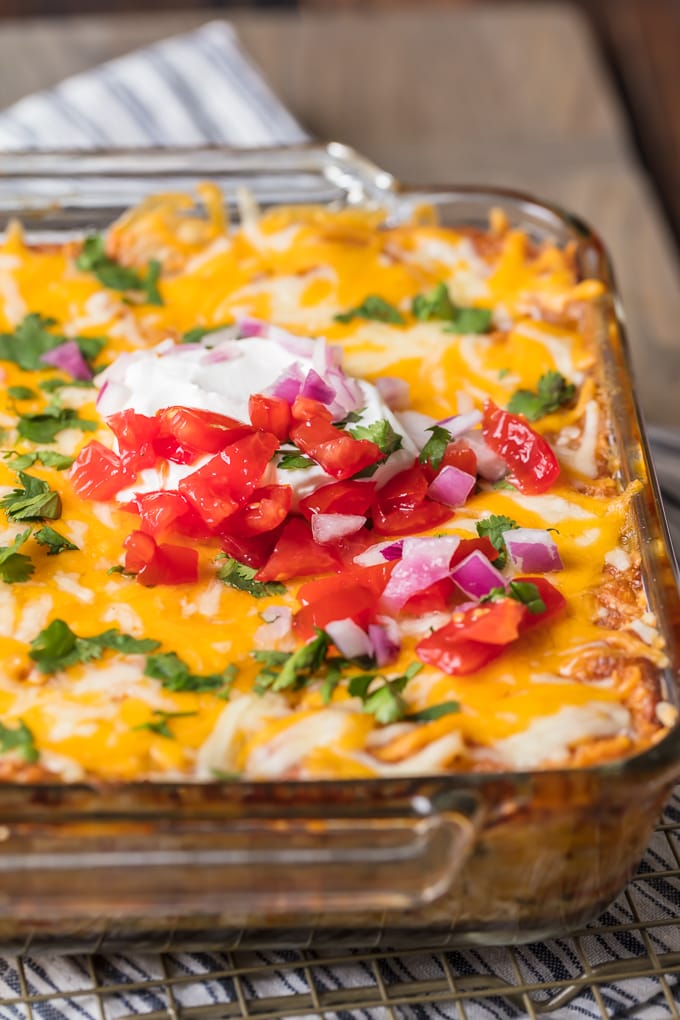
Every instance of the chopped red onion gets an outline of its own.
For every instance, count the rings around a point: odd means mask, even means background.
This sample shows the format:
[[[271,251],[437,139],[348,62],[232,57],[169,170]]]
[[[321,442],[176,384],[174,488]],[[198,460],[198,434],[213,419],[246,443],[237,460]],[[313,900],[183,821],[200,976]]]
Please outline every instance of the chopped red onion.
[[[349,412],[358,410],[365,405],[365,398],[358,380],[348,376],[339,367],[327,370],[325,381],[333,388],[335,396],[333,402],[329,407],[334,420],[345,417]]]
[[[452,438],[457,438],[470,429],[478,425],[482,419],[482,412],[478,410],[471,410],[471,411],[442,419],[436,423],[440,426],[445,428]]]
[[[76,380],[83,381],[89,381],[94,377],[92,372],[75,340],[69,340],[41,355],[41,362],[52,366],[66,373]]]
[[[328,371],[333,369],[340,368],[342,360],[342,348],[338,345],[332,345],[328,344],[325,338],[321,337],[316,339],[312,359],[314,368],[320,376],[325,377]]]
[[[381,397],[390,409],[395,410],[400,410],[408,408],[410,401],[410,388],[408,383],[404,380],[396,377],[386,376],[382,376],[377,379],[375,383],[376,388]]]
[[[404,539],[395,542],[391,540],[380,542],[373,545],[354,557],[353,562],[361,566],[371,566],[379,564],[384,564],[386,561],[400,558]]]
[[[456,535],[420,538],[404,538],[403,543],[402,559],[395,565],[382,595],[383,604],[391,611],[397,611],[412,597],[450,574],[450,561],[460,541]]]
[[[256,643],[266,644],[272,641],[279,640],[287,636],[291,629],[292,621],[292,610],[286,606],[271,606],[264,610],[261,615],[265,625],[258,628],[255,634]]]
[[[377,666],[382,668],[392,662],[400,650],[399,631],[395,620],[387,617],[381,617],[382,624],[368,624],[368,636],[373,649],[373,655]]]
[[[480,476],[489,481],[494,482],[504,477],[508,470],[505,461],[493,451],[486,443],[479,432],[467,431],[461,436],[477,456],[477,469]]]
[[[519,571],[529,573],[541,573],[563,569],[563,565],[555,542],[551,535],[543,529],[517,528],[503,532],[503,537],[511,562]]]
[[[468,598],[479,599],[486,595],[495,587],[506,588],[506,581],[502,574],[496,569],[480,551],[475,550],[459,563],[451,572],[452,578],[461,590]]]
[[[366,516],[335,513],[328,514],[314,514],[311,519],[311,529],[314,540],[320,544],[327,544],[335,542],[347,535],[355,533],[363,527],[367,520]]]
[[[265,336],[269,327],[267,323],[257,319],[249,317],[238,318],[236,324],[239,335],[243,338],[261,337]]]
[[[293,363],[290,367],[283,372],[273,383],[263,391],[264,394],[282,398],[292,405],[302,388],[304,380],[303,372],[297,363]]]
[[[419,451],[423,448],[431,437],[429,430],[436,424],[436,420],[427,415],[421,414],[420,412],[407,410],[396,415],[397,419],[402,427],[404,431],[413,442]]]
[[[340,653],[347,658],[356,658],[364,656],[372,656],[373,646],[366,632],[350,618],[345,618],[340,620],[332,621],[325,626],[325,630],[328,634]]]
[[[323,404],[327,405],[331,403],[335,396],[335,391],[321,377],[314,369],[310,369],[305,378],[300,393],[301,397],[307,397],[318,401]]]
[[[290,353],[297,356],[310,360],[314,353],[315,341],[310,338],[295,335],[278,327],[269,326],[266,333],[267,338],[274,341]]]
[[[452,465],[444,465],[428,488],[428,495],[434,500],[453,508],[463,506],[474,488],[476,481],[475,477]]]

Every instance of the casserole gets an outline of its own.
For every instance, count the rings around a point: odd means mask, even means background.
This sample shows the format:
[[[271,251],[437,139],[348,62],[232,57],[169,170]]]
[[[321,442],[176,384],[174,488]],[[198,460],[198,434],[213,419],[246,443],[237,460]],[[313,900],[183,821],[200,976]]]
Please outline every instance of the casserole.
[[[653,724],[613,751],[597,748],[582,768],[559,768],[580,761],[571,753],[546,758],[551,770],[502,772],[497,760],[465,770],[409,778],[409,768],[350,783],[332,777],[316,783],[313,771],[270,783],[271,774],[247,770],[241,781],[188,783],[181,767],[142,771],[157,784],[124,783],[139,770],[117,768],[122,744],[109,768],[89,768],[55,784],[45,775],[27,773],[3,787],[2,889],[8,913],[0,928],[7,940],[40,931],[66,945],[77,937],[105,937],[107,946],[178,931],[186,938],[246,930],[252,940],[300,940],[303,926],[331,931],[344,923],[368,933],[402,927],[450,931],[456,940],[532,938],[580,923],[618,892],[638,857],[676,768],[677,746],[673,634],[668,615],[677,611],[671,572],[661,548],[663,530],[652,508],[653,494],[628,391],[606,260],[596,240],[578,224],[526,199],[500,194],[454,191],[408,192],[339,146],[257,154],[208,153],[214,168],[245,179],[258,200],[323,198],[362,208],[378,202],[397,226],[427,203],[446,222],[477,229],[492,205],[500,208],[501,234],[515,223],[550,253],[549,235],[569,247],[578,279],[601,281],[580,329],[597,348],[602,390],[610,396],[607,414],[615,448],[603,454],[622,494],[628,493],[638,532],[629,549],[641,560],[649,617],[665,640],[665,650],[646,653],[654,664]],[[99,157],[81,157],[82,173],[69,201],[57,157],[50,159],[51,177],[33,177],[34,190],[61,190],[60,206],[50,208],[43,193],[35,241],[63,242],[72,227],[106,225],[116,211],[116,191],[131,198],[139,156],[119,158],[109,182],[93,176]],[[128,362],[125,375],[109,373],[99,395],[108,415],[143,406],[111,403],[112,395],[131,388]],[[146,166],[187,179],[181,154],[150,156]],[[71,480],[81,498],[93,496],[91,475],[80,482],[92,456],[79,453]],[[39,170],[45,157],[16,157],[16,168]],[[516,763],[545,766],[546,755],[523,754]],[[136,244],[145,243],[131,219],[118,229],[125,242],[126,223]],[[142,175],[142,195],[158,188],[158,177]],[[122,567],[142,579],[142,567],[127,556]],[[210,355],[216,375],[224,352],[218,345]],[[163,709],[155,722],[167,725],[177,713]],[[64,175],[79,168],[64,157]],[[107,484],[121,465],[111,460]],[[65,879],[77,872],[76,893]],[[23,178],[24,205],[32,179]],[[8,193],[12,176],[3,180],[2,197]],[[33,642],[33,659],[46,650]],[[639,655],[623,661],[637,669]]]

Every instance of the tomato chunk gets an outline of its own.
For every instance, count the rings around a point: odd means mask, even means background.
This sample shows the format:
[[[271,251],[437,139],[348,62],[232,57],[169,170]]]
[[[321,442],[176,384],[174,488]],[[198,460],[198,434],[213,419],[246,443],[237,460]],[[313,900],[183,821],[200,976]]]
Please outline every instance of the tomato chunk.
[[[104,501],[114,498],[119,491],[134,482],[137,472],[126,464],[120,456],[94,439],[80,451],[70,471],[70,480],[75,492],[83,498],[98,501]]]
[[[220,535],[221,546],[228,555],[249,566],[258,569],[264,566],[270,557],[281,533],[282,525],[272,531],[247,536],[224,533]]]
[[[125,555],[124,565],[127,572],[134,573],[139,583],[148,587],[160,584],[177,584],[192,583],[198,580],[198,551],[187,547],[161,543],[157,544],[152,536],[142,531],[134,531],[124,541]]]
[[[339,563],[337,556],[333,552],[314,541],[308,522],[299,517],[291,517],[285,525],[269,559],[256,575],[257,581],[282,581],[305,575],[330,572],[338,569]]]
[[[298,448],[318,463],[326,473],[339,480],[345,480],[367,467],[383,459],[384,455],[377,445],[369,440],[357,439],[340,429],[335,428],[330,421],[318,416],[301,421],[290,430],[290,437]]]
[[[158,411],[159,433],[155,444],[158,452],[169,459],[188,464],[199,455],[207,453],[217,453],[233,442],[253,433],[253,427],[215,412],[180,406],[171,406]]]
[[[532,428],[522,416],[512,414],[499,408],[492,401],[487,400],[484,407],[482,426],[483,437],[488,446],[503,459],[510,469],[509,479],[523,493],[534,494],[543,492],[550,488],[560,474],[560,467],[554,452],[544,438]]]
[[[539,595],[546,607],[545,612],[536,614],[527,613],[520,629],[524,631],[530,629],[538,624],[543,623],[560,615],[566,608],[567,602],[565,598],[551,582],[543,576],[516,576],[513,581],[532,583],[538,590]]]
[[[452,517],[452,510],[442,504],[427,498],[428,478],[425,468],[418,463],[396,475],[378,492],[372,508],[372,515],[374,530],[379,535],[407,535],[437,527]]]
[[[116,437],[121,458],[132,470],[137,471],[154,466],[158,456],[154,447],[160,428],[157,418],[137,413],[130,409],[126,409],[109,416],[105,421]]]
[[[375,619],[376,603],[376,596],[370,589],[359,584],[348,583],[348,579],[342,575],[321,579],[302,586],[306,595],[301,599],[303,605],[294,618],[293,626],[296,633],[302,640],[307,640],[314,636],[315,628],[324,629],[326,625],[332,621],[349,618],[364,629]]]
[[[487,536],[476,538],[462,539],[456,549],[450,562],[450,568],[454,567],[474,551],[480,551],[492,564],[498,557],[499,553]]]
[[[189,503],[179,492],[160,490],[136,495],[133,504],[140,517],[143,531],[154,536],[175,528],[179,519],[190,513],[192,509]]]
[[[331,513],[338,514],[364,515],[373,501],[376,487],[374,482],[358,480],[346,480],[325,485],[303,498],[299,505],[300,512],[309,519],[316,513],[327,514]]]
[[[449,622],[419,642],[416,648],[416,654],[422,661],[435,666],[450,675],[466,675],[479,669],[499,656],[505,647],[519,636],[521,622],[529,611],[521,603],[509,598],[497,602],[479,605],[455,612]]]
[[[292,420],[290,404],[283,398],[258,394],[250,395],[248,407],[251,423],[256,429],[274,434],[280,441],[287,440]]]
[[[312,419],[318,419],[329,423],[333,420],[331,413],[327,407],[319,401],[309,397],[305,397],[298,395],[295,399],[291,409],[292,418],[297,422],[301,422]]]
[[[257,489],[253,492],[244,505],[232,516],[225,522],[225,529],[229,534],[244,536],[256,535],[265,532],[271,531],[284,522],[290,510],[292,502],[292,490],[290,486],[284,485],[272,485]]]
[[[460,439],[453,441],[447,445],[440,467],[447,466],[454,466],[470,475],[474,477],[477,475],[477,456],[464,440]]]

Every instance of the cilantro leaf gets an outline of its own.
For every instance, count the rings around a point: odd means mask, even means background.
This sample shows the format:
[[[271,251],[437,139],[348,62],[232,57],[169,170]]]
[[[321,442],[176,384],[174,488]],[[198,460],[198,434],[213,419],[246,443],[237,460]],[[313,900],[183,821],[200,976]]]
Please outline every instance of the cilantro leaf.
[[[546,605],[540,595],[538,587],[532,582],[511,581],[507,588],[499,587],[492,588],[489,593],[480,599],[480,603],[499,601],[506,598],[511,598],[526,606],[530,613],[537,615],[546,612]]]
[[[78,662],[89,662],[99,658],[107,649],[126,654],[145,653],[155,650],[160,643],[152,639],[138,639],[112,628],[98,635],[82,638],[75,634],[64,620],[55,619],[34,638],[30,645],[29,656],[43,673],[51,674],[64,669]]]
[[[447,701],[430,706],[417,712],[411,713],[405,716],[406,721],[421,722],[426,722],[435,721],[449,714],[454,714],[460,712],[460,703],[456,701]]]
[[[94,383],[90,380],[70,379],[59,377],[50,377],[39,382],[38,385],[40,389],[47,393],[53,393],[60,389],[67,387],[86,388],[94,388]]]
[[[558,371],[548,371],[539,379],[536,392],[524,389],[517,390],[512,396],[508,404],[508,409],[511,413],[522,414],[530,421],[535,421],[558,410],[562,406],[571,402],[575,396],[576,388],[574,384],[568,382]]]
[[[513,491],[517,491],[517,487],[508,481],[503,477],[492,484],[491,488],[497,491],[508,490]]]
[[[419,462],[425,464],[429,462],[433,470],[437,471],[441,465],[447,446],[452,440],[451,434],[444,428],[438,425],[434,425],[426,431],[431,432],[431,436],[421,451],[419,457]]]
[[[352,436],[358,440],[365,439],[375,443],[383,453],[387,457],[402,447],[402,436],[395,432],[388,419],[381,419],[366,426],[357,426],[349,431]]]
[[[217,325],[208,327],[204,326],[197,326],[185,332],[181,339],[181,343],[197,343],[206,336],[226,328],[230,323],[222,323]]]
[[[36,394],[34,390],[24,386],[10,386],[7,390],[8,396],[14,400],[26,400],[35,398]]]
[[[265,668],[257,676],[255,690],[261,694],[268,690],[278,691],[289,688],[298,688],[303,686],[311,679],[315,678],[326,658],[330,640],[325,632],[318,629],[315,638],[292,653],[265,651],[254,651],[253,656],[256,660],[265,664]]]
[[[74,458],[70,456],[62,454],[57,451],[51,450],[39,450],[24,454],[15,454],[12,452],[5,454],[5,457],[13,457],[9,465],[15,471],[22,471],[32,466],[37,462],[41,463],[46,467],[52,467],[60,471],[69,468],[73,463]]]
[[[0,360],[11,361],[27,372],[49,367],[41,362],[43,355],[66,342],[69,338],[49,331],[50,327],[56,325],[56,320],[43,316],[38,313],[28,313],[16,327],[14,333],[0,333]],[[101,338],[76,336],[72,338],[78,345],[84,357],[89,361],[95,358],[105,343],[105,339]]]
[[[78,428],[84,431],[95,431],[98,426],[96,422],[80,418],[76,410],[69,408],[64,408],[57,402],[51,402],[41,412],[21,415],[18,420],[17,431],[19,436],[35,443],[49,443],[54,441],[58,433],[68,428]]]
[[[0,751],[5,752],[15,750],[29,763],[33,763],[38,760],[39,754],[35,746],[34,736],[23,720],[19,720],[17,727],[9,727],[0,721]]]
[[[404,324],[404,317],[398,309],[379,295],[370,294],[358,305],[345,312],[334,316],[336,322],[348,323],[358,318],[396,324]]]
[[[415,318],[421,321],[438,320],[453,320],[457,313],[457,309],[450,297],[448,289],[444,282],[438,282],[430,293],[417,295],[413,298],[411,309]]]
[[[174,739],[174,735],[170,729],[168,723],[170,719],[194,716],[198,714],[196,711],[187,711],[171,712],[158,709],[154,709],[152,712],[153,719],[149,721],[133,727],[133,731],[141,731],[146,730],[154,733],[169,739]]]
[[[220,674],[198,675],[192,674],[188,665],[173,651],[150,656],[146,660],[144,675],[160,680],[163,688],[175,692],[213,692],[219,697],[227,698],[237,674],[237,668],[232,664],[228,665]]]
[[[48,555],[56,555],[66,551],[77,551],[79,547],[74,544],[51,527],[46,525],[37,531],[34,536],[37,543],[46,546]]]
[[[488,332],[492,324],[492,309],[473,307],[457,308],[456,317],[444,328],[445,332],[460,334],[480,334]]]
[[[92,272],[103,285],[110,289],[122,291],[143,291],[147,304],[162,305],[163,301],[158,289],[158,282],[161,270],[161,264],[153,258],[148,264],[146,277],[142,277],[137,270],[120,264],[105,253],[105,237],[101,234],[89,235],[84,241],[81,252],[76,259],[76,266],[84,272]]]
[[[244,591],[259,599],[265,597],[286,593],[286,586],[279,582],[259,582],[255,580],[256,569],[250,567],[227,555],[224,563],[217,572],[217,577],[226,584],[238,590]]]
[[[503,537],[503,532],[520,527],[518,523],[505,515],[493,515],[477,522],[476,529],[479,537],[488,537],[494,547],[499,552],[494,564],[500,569],[506,564],[507,554]]]
[[[33,574],[35,568],[30,556],[17,552],[31,534],[30,528],[17,535],[9,546],[0,547],[0,578],[4,583],[9,584],[27,581]]]
[[[315,466],[315,462],[303,454],[295,453],[284,453],[280,455],[277,465],[277,469],[288,470],[307,469]]]
[[[405,719],[407,706],[402,693],[408,683],[422,668],[422,663],[412,663],[407,669],[403,675],[390,679],[374,674],[360,674],[351,679],[348,686],[350,696],[362,698],[364,712],[374,715],[378,723],[385,725]],[[383,681],[379,687],[373,687],[373,682],[379,678]]]
[[[15,521],[30,520],[55,519],[60,518],[62,508],[60,495],[44,481],[19,470],[17,474],[22,487],[14,489],[0,500],[0,505],[5,511],[10,519]]]

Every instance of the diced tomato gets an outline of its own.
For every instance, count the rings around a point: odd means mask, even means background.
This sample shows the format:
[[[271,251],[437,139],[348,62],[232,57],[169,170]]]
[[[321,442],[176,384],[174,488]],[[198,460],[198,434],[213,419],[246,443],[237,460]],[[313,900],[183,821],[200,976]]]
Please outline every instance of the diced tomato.
[[[291,408],[292,419],[297,422],[301,422],[316,418],[329,423],[333,420],[331,413],[327,407],[319,401],[309,397],[304,397],[298,394]]]
[[[462,539],[456,549],[450,562],[450,568],[454,567],[474,551],[480,551],[492,564],[499,554],[488,537],[484,536],[479,538]]]
[[[137,413],[130,409],[126,409],[109,416],[105,421],[116,437],[121,458],[132,470],[137,471],[154,466],[158,456],[154,447],[154,443],[158,436],[160,426],[157,418]]]
[[[113,498],[120,490],[133,483],[136,477],[136,472],[122,461],[120,456],[94,439],[80,451],[70,471],[70,480],[74,490],[80,497],[97,501],[105,501]]]
[[[487,400],[484,407],[482,426],[483,437],[488,446],[503,459],[510,469],[509,481],[516,485],[521,492],[529,494],[541,493],[549,489],[559,476],[560,468],[556,456],[547,441],[529,425],[522,416],[512,414],[499,408],[492,401]]]
[[[223,533],[220,537],[221,546],[228,555],[249,566],[258,569],[266,564],[271,555],[282,530],[282,525],[272,531],[250,536],[233,535],[229,533]]]
[[[467,640],[473,640],[495,645],[505,645],[515,640],[519,635],[522,623],[529,610],[521,603],[511,598],[503,598],[497,601],[482,604],[462,610],[455,611],[450,622],[446,626]]]
[[[301,500],[299,506],[300,512],[309,520],[314,513],[336,514],[365,515],[375,496],[375,483],[367,480],[346,480],[332,483],[319,488]]]
[[[327,624],[336,620],[350,618],[364,629],[375,619],[376,603],[376,596],[370,589],[359,584],[348,583],[348,579],[342,574],[307,583],[301,587],[306,591],[303,598],[299,591],[298,596],[303,605],[294,618],[293,625],[296,634],[305,641],[314,636],[315,628],[324,629]]]
[[[179,491],[195,509],[206,524],[216,529],[241,506],[258,486],[267,467],[279,444],[275,435],[254,431],[230,445],[200,468],[179,481]]]
[[[190,513],[192,509],[189,503],[178,491],[155,491],[136,495],[133,505],[140,517],[143,531],[154,536],[175,528],[179,519]]]
[[[290,510],[292,502],[292,488],[287,485],[272,485],[255,490],[244,505],[232,516],[226,522],[225,527],[227,532],[234,535],[249,536],[271,531],[284,522]]]
[[[125,555],[125,570],[136,575],[136,579],[143,585],[148,587],[160,584],[175,584],[192,583],[198,580],[198,551],[188,547],[161,543],[157,544],[152,536],[142,531],[134,531],[124,541]]]
[[[447,675],[467,675],[475,672],[501,655],[503,651],[503,646],[462,639],[450,641],[441,632],[446,628],[441,628],[419,642],[416,648],[416,654],[422,662],[435,666]]]
[[[377,445],[369,440],[356,439],[346,432],[333,426],[331,422],[320,417],[313,417],[300,422],[291,429],[290,437],[298,448],[318,463],[326,473],[339,480],[345,480],[367,467],[383,459],[384,455]]]
[[[415,465],[393,477],[378,492],[372,508],[372,515],[374,530],[379,535],[408,535],[427,530],[440,525],[452,517],[451,509],[427,497],[428,480],[426,471],[420,463]]]
[[[519,635],[520,625],[528,611],[522,604],[509,598],[496,602],[475,606],[455,612],[449,622],[419,642],[415,652],[421,660],[435,666],[450,675],[465,675],[475,671],[500,655],[506,645],[514,641]]]
[[[527,612],[520,627],[521,631],[530,629],[538,624],[544,623],[560,615],[566,607],[567,603],[566,599],[548,579],[543,576],[517,576],[513,580],[517,582],[529,582],[536,586],[539,594],[546,607],[545,612],[534,614]]]
[[[474,477],[477,475],[477,457],[473,450],[468,446],[465,440],[457,439],[447,445],[440,467],[447,466],[453,466],[467,473]]]
[[[250,395],[248,407],[251,423],[256,429],[274,434],[280,441],[287,440],[292,420],[290,404],[282,398],[260,394]]]
[[[410,598],[402,608],[401,612],[413,615],[419,615],[431,612],[444,612],[449,609],[457,587],[450,578],[443,578]]]
[[[315,542],[312,536],[310,525],[300,517],[290,517],[286,523],[269,559],[256,575],[257,581],[282,581],[305,575],[330,572],[338,569],[339,561],[335,553]]]
[[[253,433],[252,426],[215,412],[180,406],[171,406],[158,411],[159,433],[155,445],[158,452],[169,459],[182,463],[191,463],[199,454],[218,453],[232,443]]]

